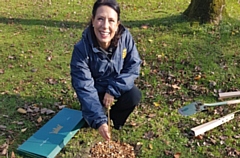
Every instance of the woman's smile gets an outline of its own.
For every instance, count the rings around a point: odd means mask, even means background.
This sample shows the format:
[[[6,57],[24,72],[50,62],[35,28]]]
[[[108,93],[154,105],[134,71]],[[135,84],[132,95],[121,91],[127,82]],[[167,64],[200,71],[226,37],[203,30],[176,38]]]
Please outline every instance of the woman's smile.
[[[97,40],[99,44],[103,49],[107,49],[110,45],[111,41],[115,35],[116,30],[117,31],[119,23],[120,23],[118,20],[118,16],[117,12],[110,7],[106,6],[101,6],[97,9],[95,17],[92,19],[92,23],[94,28],[94,32],[96,36]]]

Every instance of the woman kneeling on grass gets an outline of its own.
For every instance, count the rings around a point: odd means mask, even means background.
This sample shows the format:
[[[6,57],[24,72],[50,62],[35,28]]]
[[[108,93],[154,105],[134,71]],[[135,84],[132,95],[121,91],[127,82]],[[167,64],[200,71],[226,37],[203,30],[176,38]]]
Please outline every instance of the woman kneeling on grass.
[[[120,23],[120,9],[118,3],[114,0],[97,0],[94,4],[92,12],[92,18],[88,27],[83,31],[82,38],[74,47],[71,62],[71,69],[72,85],[75,90],[81,105],[83,116],[89,126],[98,130],[101,136],[106,140],[110,140],[110,135],[108,131],[107,118],[104,107],[107,108],[112,105],[110,112],[110,116],[116,130],[120,129],[124,124],[129,115],[131,114],[135,107],[140,102],[141,96],[141,91],[134,85],[134,81],[139,75],[141,61],[140,57],[130,32]]]

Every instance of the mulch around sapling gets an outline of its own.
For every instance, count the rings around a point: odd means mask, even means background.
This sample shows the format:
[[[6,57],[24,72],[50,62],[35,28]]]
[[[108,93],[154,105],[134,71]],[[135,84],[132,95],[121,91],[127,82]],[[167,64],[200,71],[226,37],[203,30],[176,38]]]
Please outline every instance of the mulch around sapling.
[[[90,150],[90,154],[92,158],[135,158],[135,156],[134,147],[126,143],[121,143],[113,141],[107,141],[103,142],[99,142],[94,145]]]

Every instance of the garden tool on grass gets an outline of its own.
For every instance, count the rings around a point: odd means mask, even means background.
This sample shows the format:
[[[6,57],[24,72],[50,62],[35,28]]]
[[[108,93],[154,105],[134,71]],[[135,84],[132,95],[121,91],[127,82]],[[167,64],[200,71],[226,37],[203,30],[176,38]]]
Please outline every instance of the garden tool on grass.
[[[227,105],[236,104],[240,103],[240,99],[238,100],[233,100],[220,102],[212,103],[208,103],[194,102],[181,108],[178,110],[181,115],[188,116],[192,115],[198,112],[205,111],[206,109],[206,107],[211,107],[216,106]]]

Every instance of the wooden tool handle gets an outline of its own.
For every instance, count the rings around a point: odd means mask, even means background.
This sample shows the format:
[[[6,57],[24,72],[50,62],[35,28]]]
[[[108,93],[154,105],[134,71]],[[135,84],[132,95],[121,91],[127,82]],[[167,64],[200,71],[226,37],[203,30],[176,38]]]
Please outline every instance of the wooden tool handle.
[[[224,92],[217,94],[219,95],[219,99],[224,99],[234,97],[239,97],[240,95],[240,91],[236,91],[232,92]]]
[[[231,101],[226,101],[227,103],[227,105],[236,104],[240,103],[240,100],[229,100]]]

